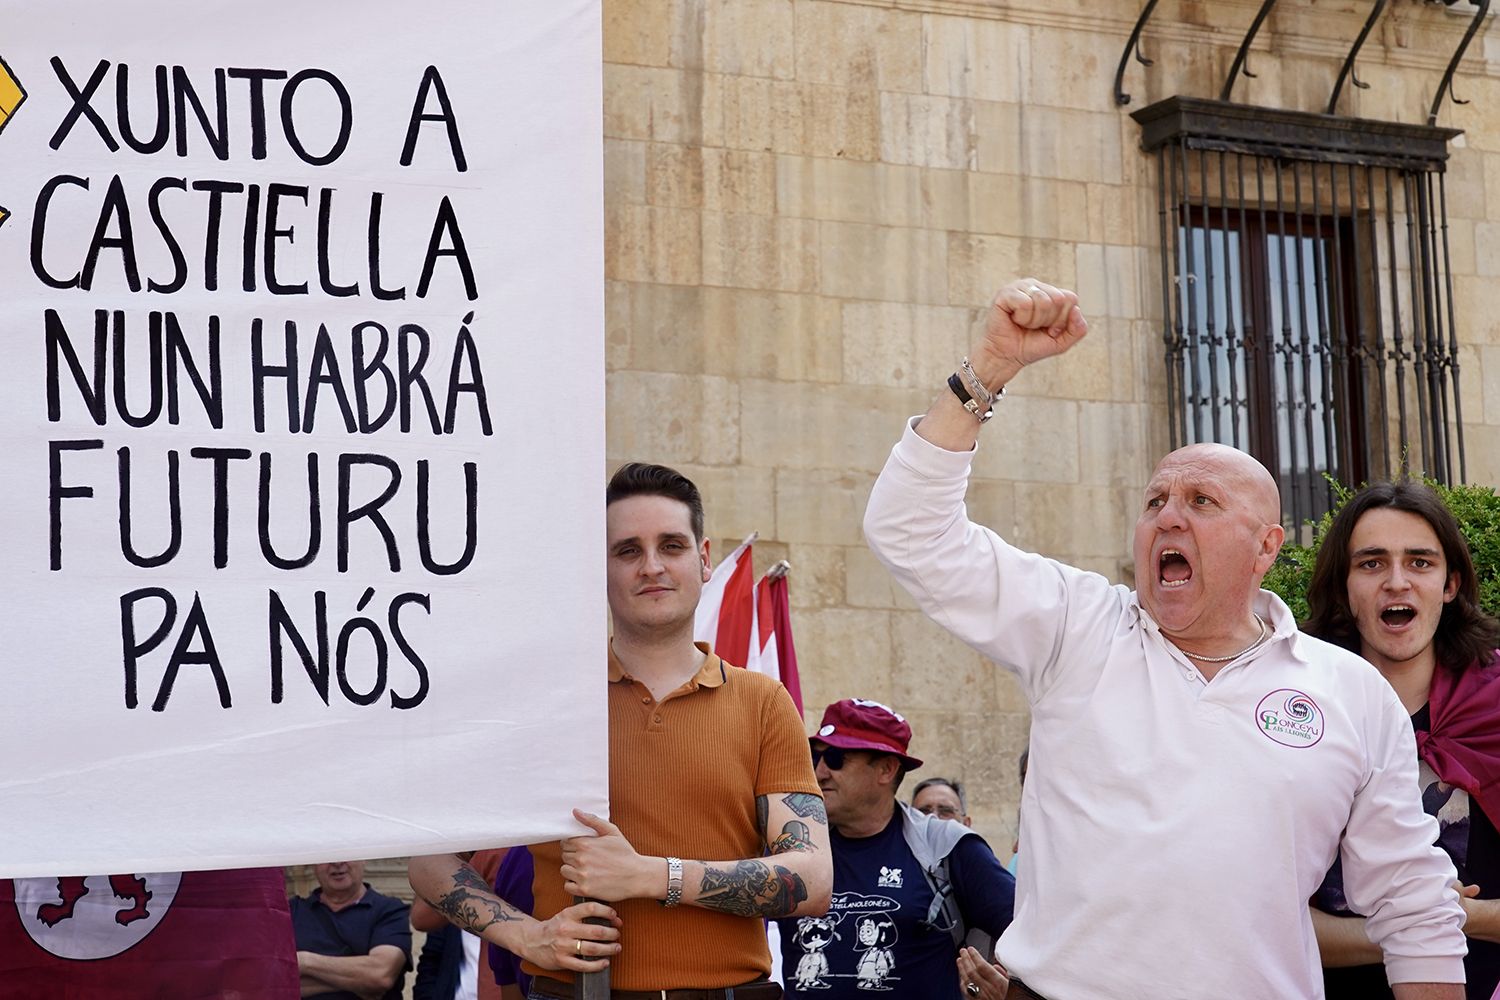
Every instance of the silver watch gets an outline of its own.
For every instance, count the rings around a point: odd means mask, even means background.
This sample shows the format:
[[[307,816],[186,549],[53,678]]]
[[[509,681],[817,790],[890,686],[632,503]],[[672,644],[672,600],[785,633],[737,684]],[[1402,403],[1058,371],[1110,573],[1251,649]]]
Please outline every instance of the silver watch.
[[[683,891],[683,868],[681,858],[669,857],[666,859],[668,866],[668,883],[667,894],[661,905],[669,908],[678,906],[681,902]]]

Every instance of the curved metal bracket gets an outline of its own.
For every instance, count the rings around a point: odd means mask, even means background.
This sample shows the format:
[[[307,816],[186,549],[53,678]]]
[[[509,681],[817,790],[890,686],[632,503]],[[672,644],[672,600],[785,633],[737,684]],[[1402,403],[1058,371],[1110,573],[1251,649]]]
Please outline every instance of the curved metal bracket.
[[[1123,91],[1123,79],[1132,53],[1143,66],[1152,66],[1154,62],[1141,54],[1139,47],[1140,38],[1146,23],[1160,0],[1148,0],[1128,40],[1120,61],[1115,78],[1114,92],[1117,105],[1124,106],[1130,103],[1131,95]]]
[[[1241,44],[1221,92],[1219,100],[1229,102],[1235,80],[1243,70],[1245,76],[1254,78],[1255,74],[1246,67],[1248,53],[1255,37],[1277,0],[1264,0],[1246,35]]]
[[[1361,89],[1369,89],[1369,85],[1359,80],[1354,71],[1356,57],[1387,4],[1387,0],[1376,0],[1374,5],[1362,29],[1349,52],[1333,90],[1325,113],[1332,115],[1336,113],[1336,106],[1346,78],[1350,80],[1355,87]]]
[[[1435,125],[1441,105],[1445,95],[1452,96],[1452,81],[1458,67],[1467,49],[1489,10],[1491,0],[1470,0],[1479,8],[1453,56],[1435,96],[1428,118],[1428,125]],[[1468,103],[1453,96],[1454,103],[1459,104]]]

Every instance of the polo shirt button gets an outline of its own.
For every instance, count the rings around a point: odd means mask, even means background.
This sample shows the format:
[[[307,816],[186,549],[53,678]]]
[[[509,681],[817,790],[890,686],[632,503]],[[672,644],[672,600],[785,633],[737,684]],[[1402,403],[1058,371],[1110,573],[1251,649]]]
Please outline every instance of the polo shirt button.
[[[650,704],[650,696],[643,696],[641,700],[643,704]]]
[[[658,724],[662,722],[662,715],[658,714],[654,716],[654,722]]]

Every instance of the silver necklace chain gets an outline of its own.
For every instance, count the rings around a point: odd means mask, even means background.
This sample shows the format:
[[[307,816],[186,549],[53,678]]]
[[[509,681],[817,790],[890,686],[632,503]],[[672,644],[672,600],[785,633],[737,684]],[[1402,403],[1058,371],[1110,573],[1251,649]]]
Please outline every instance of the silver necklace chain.
[[[1237,659],[1252,651],[1264,642],[1268,634],[1268,628],[1266,622],[1257,613],[1253,613],[1260,630],[1256,639],[1248,646],[1239,652],[1225,656],[1212,657],[1196,654],[1182,649],[1184,655],[1200,662],[1213,663],[1226,663]]]

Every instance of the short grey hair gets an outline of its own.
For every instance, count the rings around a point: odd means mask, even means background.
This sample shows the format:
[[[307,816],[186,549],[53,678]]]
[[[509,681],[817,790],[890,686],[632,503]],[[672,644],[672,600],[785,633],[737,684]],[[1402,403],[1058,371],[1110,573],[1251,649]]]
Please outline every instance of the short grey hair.
[[[956,779],[949,779],[941,777],[932,777],[918,783],[913,791],[913,801],[925,788],[933,786],[944,786],[950,788],[959,799],[961,812],[967,816],[967,803],[966,794],[961,783]]]

